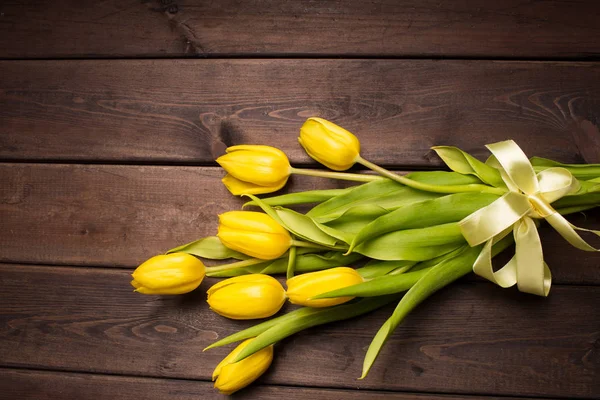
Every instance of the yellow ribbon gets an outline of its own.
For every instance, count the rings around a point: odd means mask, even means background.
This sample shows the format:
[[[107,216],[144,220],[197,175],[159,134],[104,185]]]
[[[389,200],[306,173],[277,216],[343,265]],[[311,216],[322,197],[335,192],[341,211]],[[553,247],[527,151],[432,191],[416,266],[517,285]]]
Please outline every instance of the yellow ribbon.
[[[498,169],[509,190],[506,194],[491,204],[473,213],[458,223],[468,243],[473,246],[485,243],[482,251],[472,267],[474,272],[504,288],[512,286],[516,283],[520,291],[547,297],[551,286],[551,271],[544,261],[540,239],[534,219],[545,219],[564,238],[576,248],[587,251],[599,251],[580,237],[576,230],[585,231],[600,235],[600,231],[589,230],[577,227],[571,224],[549,204],[570,193],[576,192],[581,184],[564,168],[549,168],[536,175],[533,168],[526,155],[513,140],[486,145],[493,155],[486,163]],[[492,245],[513,231],[516,245],[515,254],[509,262],[497,272],[492,271]]]

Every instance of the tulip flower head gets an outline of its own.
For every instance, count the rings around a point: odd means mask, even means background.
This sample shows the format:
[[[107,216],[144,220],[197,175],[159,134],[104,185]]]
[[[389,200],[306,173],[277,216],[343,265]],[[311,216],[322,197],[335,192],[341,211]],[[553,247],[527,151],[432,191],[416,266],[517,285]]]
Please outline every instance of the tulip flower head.
[[[240,145],[227,148],[227,153],[216,160],[229,174],[222,181],[231,193],[235,195],[250,194],[261,194],[274,192],[282,188],[286,183],[291,172],[291,167],[287,156],[280,150],[271,146],[255,145]]]
[[[231,211],[223,214],[219,215],[219,226],[217,235],[223,244],[229,248],[243,253],[256,258],[268,260],[278,258],[288,250],[292,243],[292,239],[288,231],[281,226],[278,222],[266,214],[258,212],[242,211]]]
[[[329,121],[319,118],[310,118],[301,126],[299,141],[308,154],[314,159],[332,170],[343,171],[352,167],[359,157],[360,149],[360,142],[353,134],[341,127]]]
[[[344,303],[353,299],[353,297],[344,297],[310,300],[312,297],[338,289],[362,283],[363,279],[357,271],[348,267],[339,267],[331,269],[298,275],[286,281],[288,289],[286,293],[291,303],[311,307],[327,307]]]
[[[269,367],[273,359],[273,345],[268,346],[244,359],[236,363],[230,363],[254,338],[246,340],[240,344],[218,364],[213,373],[212,380],[215,381],[214,386],[217,389],[223,394],[229,395],[247,386],[263,374]]]
[[[197,288],[202,281],[205,275],[205,267],[203,263],[195,257],[186,253],[174,253],[165,255],[159,255],[151,258],[142,264],[133,272],[131,284],[137,292],[145,294],[168,295],[181,294],[189,292]]]
[[[269,317],[277,313],[285,302],[286,298],[284,289],[276,279],[268,275],[262,274],[250,274],[235,277],[221,281],[211,287],[207,292],[208,297],[207,301],[211,309],[217,313],[228,318],[240,320],[263,318]]]

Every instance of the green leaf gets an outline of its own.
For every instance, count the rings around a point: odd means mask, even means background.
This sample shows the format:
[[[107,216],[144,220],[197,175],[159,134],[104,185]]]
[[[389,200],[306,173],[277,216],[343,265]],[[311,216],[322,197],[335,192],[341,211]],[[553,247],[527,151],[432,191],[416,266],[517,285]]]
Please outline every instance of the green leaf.
[[[351,208],[354,203],[379,197],[385,194],[391,193],[400,190],[404,186],[390,180],[372,181],[371,182],[354,187],[346,193],[332,198],[312,208],[307,214],[312,217],[317,217],[334,213],[338,213],[340,217],[347,209]]]
[[[376,219],[367,225],[357,234],[350,246],[349,252],[356,246],[366,241],[389,232],[407,229],[419,228],[459,221],[475,211],[488,205],[499,198],[497,195],[473,192],[458,193],[403,206]]]
[[[338,243],[338,239],[322,231],[311,218],[303,214],[284,208],[279,208],[275,210],[277,214],[281,219],[286,227],[297,236],[309,241],[327,246],[334,246]]]
[[[367,313],[383,306],[397,299],[398,295],[391,295],[362,299],[358,301],[327,308],[306,308],[304,313],[299,313],[288,319],[280,321],[262,332],[244,348],[232,362],[233,363],[238,362],[260,350],[302,330],[327,323],[338,321],[358,316]]]
[[[366,265],[356,270],[364,279],[371,279],[380,276],[386,275],[394,271],[399,271],[398,273],[406,272],[417,263],[413,261],[397,260],[390,261],[374,260],[370,260]],[[357,253],[352,253],[348,255],[356,254]]]
[[[391,270],[389,275],[375,277],[371,280],[355,285],[328,292],[314,297],[316,299],[348,296],[369,297],[383,295],[401,292],[407,290],[415,284],[417,280],[433,267],[456,257],[463,253],[468,246],[466,244],[451,252],[435,258],[418,263],[409,264],[400,269],[399,273],[395,274]],[[387,262],[379,261],[379,263],[391,263]],[[406,272],[409,268],[411,272]],[[361,269],[358,269],[359,274]]]
[[[327,234],[317,227],[311,218],[297,212],[284,208],[279,208],[275,209],[266,204],[256,197],[252,195],[247,196],[252,198],[261,209],[293,234],[303,239],[326,246],[334,246],[338,243],[337,239]]]
[[[316,190],[293,193],[270,197],[261,199],[263,203],[272,206],[279,206],[296,205],[314,203],[320,203],[336,196],[344,194],[354,188],[350,187],[345,189],[338,189]],[[244,204],[243,207],[252,206],[258,206],[257,202],[251,201]]]
[[[582,206],[577,206],[561,208],[556,209],[556,211],[562,215],[567,215],[584,211],[592,209],[596,207],[596,205],[584,205]]]
[[[350,244],[354,239],[355,235],[349,232],[345,232],[345,231],[330,227],[326,225],[320,223],[313,220],[314,224],[321,230],[328,235],[334,237],[340,241],[347,243],[345,244]]]
[[[552,203],[552,205],[555,209],[564,208],[576,207],[583,206],[596,206],[600,205],[600,193],[593,192],[579,195],[566,196]]]
[[[309,211],[306,215],[322,223],[326,223],[340,217],[351,208],[366,205],[374,205],[389,210],[397,208],[403,205],[438,197],[441,194],[420,191],[412,189],[390,180],[381,180],[367,183],[356,187],[347,193],[333,198],[318,205]]]
[[[406,316],[411,311],[425,299],[438,290],[470,272],[472,269],[472,265],[481,250],[481,246],[471,248],[467,247],[462,253],[455,257],[447,260],[429,269],[425,270],[426,272],[410,289],[404,296],[394,311],[392,315],[382,326],[373,339],[366,354],[363,365],[363,372],[360,379],[365,378],[382,348],[393,332]]]
[[[302,307],[275,318],[273,318],[243,330],[228,336],[210,345],[203,350],[204,351],[214,348],[219,347],[250,338],[256,337],[270,328],[279,324],[285,324],[286,321],[293,320],[297,318],[315,313],[316,309],[306,307]]]
[[[350,209],[338,218],[325,224],[317,223],[317,226],[322,229],[327,233],[338,238],[348,244],[354,240],[355,235],[374,219],[390,211],[388,211],[376,205],[361,205]]]
[[[169,254],[177,252],[181,252],[191,254],[202,258],[218,260],[232,258],[243,260],[250,258],[251,257],[230,249],[223,245],[219,238],[215,236],[209,236],[187,244],[168,250],[166,254]]]
[[[418,305],[432,294],[472,271],[472,266],[481,251],[482,246],[470,247],[464,245],[453,257],[449,257],[431,268],[427,268],[427,273],[419,279],[403,297],[391,316],[382,326],[375,336],[368,350],[363,363],[363,371],[360,379],[365,378],[385,343],[402,320]],[[510,246],[514,240],[513,235],[508,235],[493,246],[491,256],[495,256]]]
[[[429,227],[414,229],[409,229],[387,233],[372,239],[363,242],[355,247],[354,251],[362,254],[371,258],[382,260],[404,260],[421,261],[436,257],[450,252],[465,243],[464,238],[457,223],[449,223]]]
[[[297,248],[296,246],[292,246],[289,250],[288,264],[287,266],[286,275],[286,279],[291,279],[294,275],[295,268],[297,257]]]
[[[464,175],[457,172],[439,171],[418,171],[416,172],[412,172],[406,175],[406,177],[419,182],[434,185],[450,186],[459,185],[482,184],[482,181],[477,176],[471,175]]]
[[[537,157],[533,157],[529,160],[533,166],[536,173],[552,167],[561,167],[567,169],[575,178],[582,180],[588,180],[600,177],[600,164],[564,164],[548,159]]]
[[[580,180],[579,182],[580,186],[579,190],[575,193],[569,194],[566,196],[574,196],[591,193],[599,193],[600,191],[600,181],[596,182],[595,180],[590,180],[586,181],[584,180]]]
[[[428,272],[428,269],[421,269],[423,270],[407,272],[399,275],[388,275],[377,277],[369,281],[346,287],[318,295],[311,299],[319,299],[341,297],[371,297],[402,292],[406,291],[412,287],[416,282]]]
[[[311,272],[341,266],[349,265],[361,259],[363,256],[357,253],[352,253],[345,257],[342,252],[336,251],[331,251],[323,253],[312,253],[302,254],[303,248],[298,248],[297,253],[294,271],[297,273]],[[255,273],[269,274],[270,275],[286,273],[288,262],[288,254],[278,259],[267,261],[263,263],[239,269],[219,271],[209,275],[215,277],[230,277]]]
[[[344,230],[344,228],[356,229],[356,225],[365,225],[369,223],[373,220],[391,211],[376,204],[362,204],[360,205],[354,206],[346,210],[340,215],[333,219],[326,222],[327,226],[337,227],[335,228]]]
[[[432,148],[451,170],[462,174],[475,175],[483,182],[496,187],[505,188],[507,187],[504,183],[498,170],[478,160],[469,154],[453,146],[436,146]]]

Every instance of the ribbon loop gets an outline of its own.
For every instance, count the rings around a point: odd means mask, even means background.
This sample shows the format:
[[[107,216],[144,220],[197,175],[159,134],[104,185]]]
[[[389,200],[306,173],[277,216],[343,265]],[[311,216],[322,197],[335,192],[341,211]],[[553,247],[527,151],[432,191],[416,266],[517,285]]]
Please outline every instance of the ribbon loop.
[[[566,168],[549,168],[536,175],[534,170],[526,155],[514,141],[510,140],[485,146],[493,153],[486,163],[498,169],[509,191],[496,201],[464,218],[459,224],[464,237],[471,246],[485,244],[473,267],[475,273],[503,287],[510,287],[516,284],[520,291],[547,297],[551,286],[551,271],[544,261],[541,243],[534,219],[546,219],[560,235],[576,248],[588,251],[599,251],[580,237],[576,230],[590,232],[600,236],[600,231],[589,230],[577,227],[571,224],[550,205],[564,196],[579,190],[580,184]],[[515,256],[497,272],[493,271],[491,260],[491,250],[493,244],[508,234],[513,231],[516,245]]]

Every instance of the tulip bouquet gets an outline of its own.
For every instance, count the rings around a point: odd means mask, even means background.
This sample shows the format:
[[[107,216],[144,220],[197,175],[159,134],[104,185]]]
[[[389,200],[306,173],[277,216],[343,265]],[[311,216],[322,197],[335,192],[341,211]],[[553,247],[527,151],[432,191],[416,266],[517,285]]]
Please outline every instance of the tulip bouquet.
[[[361,157],[359,140],[347,130],[321,118],[311,118],[301,127],[299,141],[309,155],[332,171],[293,169],[283,151],[267,146],[244,145],[231,147],[216,161],[228,172],[222,181],[233,195],[248,196],[247,207],[257,207],[260,211],[231,211],[220,215],[217,236],[206,237],[150,259],[137,268],[131,282],[137,292],[145,294],[181,294],[197,289],[205,275],[226,278],[208,289],[208,304],[213,311],[227,318],[238,319],[268,318],[276,314],[287,300],[300,307],[224,338],[210,345],[207,349],[241,342],[215,369],[213,379],[220,392],[229,394],[249,384],[264,372],[272,361],[274,344],[304,329],[360,315],[397,301],[396,309],[375,335],[365,357],[361,379],[366,376],[386,341],[410,311],[436,291],[472,271],[502,287],[517,285],[521,291],[543,296],[548,296],[551,282],[550,270],[543,257],[537,226],[544,219],[572,245],[585,251],[598,251],[581,238],[577,231],[598,232],[577,227],[567,221],[563,215],[587,210],[600,205],[600,165],[566,165],[542,158],[528,158],[513,141],[490,144],[491,156],[485,163],[454,147],[433,147],[451,171],[414,172],[407,175],[395,174]],[[282,188],[291,174],[309,175],[332,179],[343,179],[361,183],[345,189],[315,190],[259,199],[254,195],[274,192]],[[515,244],[515,255],[497,272],[492,267],[492,257]],[[357,162],[378,174],[346,173]],[[234,260],[217,266],[205,266],[199,259]],[[285,288],[272,275],[286,274]],[[307,212],[301,213],[289,207],[311,205]]]

